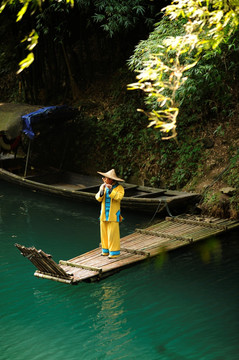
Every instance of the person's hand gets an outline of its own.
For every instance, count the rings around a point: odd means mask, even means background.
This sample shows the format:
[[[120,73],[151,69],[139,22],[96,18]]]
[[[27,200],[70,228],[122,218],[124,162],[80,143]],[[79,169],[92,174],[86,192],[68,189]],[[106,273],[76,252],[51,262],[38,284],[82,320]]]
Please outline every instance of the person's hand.
[[[99,190],[101,191],[99,192],[104,192],[104,191],[106,184],[105,183],[101,185]]]
[[[105,184],[105,186],[109,189],[113,188],[112,187],[112,185],[110,184]]]

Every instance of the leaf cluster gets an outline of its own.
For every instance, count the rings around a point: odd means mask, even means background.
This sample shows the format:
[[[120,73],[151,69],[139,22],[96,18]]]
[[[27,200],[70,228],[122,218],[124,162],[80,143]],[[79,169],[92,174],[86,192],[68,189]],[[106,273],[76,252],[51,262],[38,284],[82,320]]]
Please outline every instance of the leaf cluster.
[[[160,128],[164,132],[173,134],[165,138],[175,137],[177,135],[176,128],[179,109],[179,104],[177,101],[177,94],[184,85],[190,74],[190,69],[194,68],[200,61],[204,57],[211,56],[212,52],[216,52],[221,48],[229,43],[239,24],[239,5],[234,1],[225,2],[221,0],[207,1],[203,2],[200,0],[176,0],[164,9],[167,17],[166,21],[171,23],[176,21],[181,27],[181,34],[174,31],[170,34],[166,31],[164,34],[161,27],[154,31],[154,35],[144,42],[136,49],[135,55],[130,60],[130,66],[134,68],[139,74],[137,77],[137,82],[129,85],[129,89],[141,89],[146,93],[147,99],[147,104],[153,103],[153,108],[148,114],[150,124]],[[173,30],[170,25],[170,30]]]
[[[103,30],[111,37],[119,34],[126,33],[142,22],[147,27],[152,26],[155,21],[155,4],[141,0],[134,0],[130,1],[124,0],[120,1],[114,0],[71,0],[55,1],[51,0],[47,1],[43,0],[5,0],[1,2],[0,10],[0,14],[7,8],[16,10],[16,21],[28,21],[30,16],[36,22],[32,29],[22,41],[26,43],[27,57],[20,62],[18,74],[26,68],[30,66],[34,60],[34,49],[38,43],[38,38],[40,34],[49,32],[49,19],[54,12],[55,18],[51,20],[55,27],[55,39],[60,41],[67,28],[64,24],[64,16],[66,17],[71,9],[76,8],[87,18],[88,26],[92,23],[98,23]]]
[[[199,138],[188,140],[182,143],[180,147],[178,148],[176,152],[178,159],[176,163],[175,169],[172,175],[170,182],[171,187],[181,188],[186,185],[191,178],[195,175],[198,168],[198,163],[202,156],[202,151],[203,145]]]
[[[148,4],[141,0],[131,0],[130,2],[127,0],[118,1],[116,0],[98,0],[94,1],[95,11],[93,18],[93,20],[101,25],[102,29],[108,33],[110,37],[111,37],[120,32],[126,32],[134,27],[139,22],[143,22],[148,26],[152,26],[154,21],[154,17],[149,16],[153,14],[154,6],[153,4]]]
[[[46,3],[45,0],[4,0],[1,5],[0,10],[0,15],[6,7],[17,9],[16,22],[21,21],[26,14],[30,14],[32,16],[33,14],[37,15],[38,12],[42,10],[44,4]],[[36,29],[32,29],[26,37],[22,39],[22,43],[27,43],[26,49],[28,54],[19,64],[19,69],[17,73],[21,73],[21,72],[32,64],[34,60],[34,49],[38,43],[38,34]],[[72,7],[75,0],[64,0],[64,5],[71,4]]]

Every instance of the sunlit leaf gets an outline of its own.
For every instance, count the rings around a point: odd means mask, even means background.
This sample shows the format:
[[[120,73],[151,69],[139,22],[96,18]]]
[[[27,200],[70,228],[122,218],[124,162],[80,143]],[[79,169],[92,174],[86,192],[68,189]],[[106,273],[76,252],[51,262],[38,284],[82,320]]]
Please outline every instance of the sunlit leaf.
[[[25,0],[24,3],[24,4],[21,9],[18,13],[17,16],[17,20],[16,20],[17,22],[20,21],[26,12],[28,8],[30,1],[31,0]]]
[[[21,73],[24,69],[30,66],[34,60],[34,55],[32,52],[28,54],[28,56],[19,63],[19,71],[18,69],[17,74]]]

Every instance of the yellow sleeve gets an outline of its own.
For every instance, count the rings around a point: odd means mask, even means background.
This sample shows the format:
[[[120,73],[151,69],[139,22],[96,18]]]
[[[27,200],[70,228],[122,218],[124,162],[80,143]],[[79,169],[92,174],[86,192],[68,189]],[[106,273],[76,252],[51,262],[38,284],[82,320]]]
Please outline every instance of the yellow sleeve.
[[[111,199],[117,201],[121,201],[124,196],[124,188],[120,185],[118,186],[112,190],[111,194],[109,195]]]
[[[96,200],[100,202],[102,202],[104,197],[104,195],[102,196],[100,196],[100,189],[97,194],[95,196]]]

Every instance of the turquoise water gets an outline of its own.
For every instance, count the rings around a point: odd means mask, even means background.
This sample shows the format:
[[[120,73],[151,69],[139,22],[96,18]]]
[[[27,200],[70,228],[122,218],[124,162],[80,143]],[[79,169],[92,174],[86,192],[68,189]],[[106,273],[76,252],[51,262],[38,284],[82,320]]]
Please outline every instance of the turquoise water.
[[[51,254],[55,260],[68,259],[98,246],[99,242],[98,203],[90,205],[66,201],[29,192],[0,182],[0,242],[1,246],[0,259],[1,282],[0,291],[1,326],[0,331],[0,360],[79,360],[153,359],[166,360],[237,360],[239,356],[239,332],[238,297],[239,293],[238,230],[227,234],[217,242],[213,239],[199,247],[186,248],[172,252],[165,259],[151,260],[122,271],[98,283],[82,284],[71,286],[40,279],[33,276],[34,267],[27,259],[23,258],[14,246],[15,241],[28,247],[33,245]],[[141,215],[124,212],[125,220],[121,227],[121,236],[127,235],[137,227],[147,223],[151,219]]]

